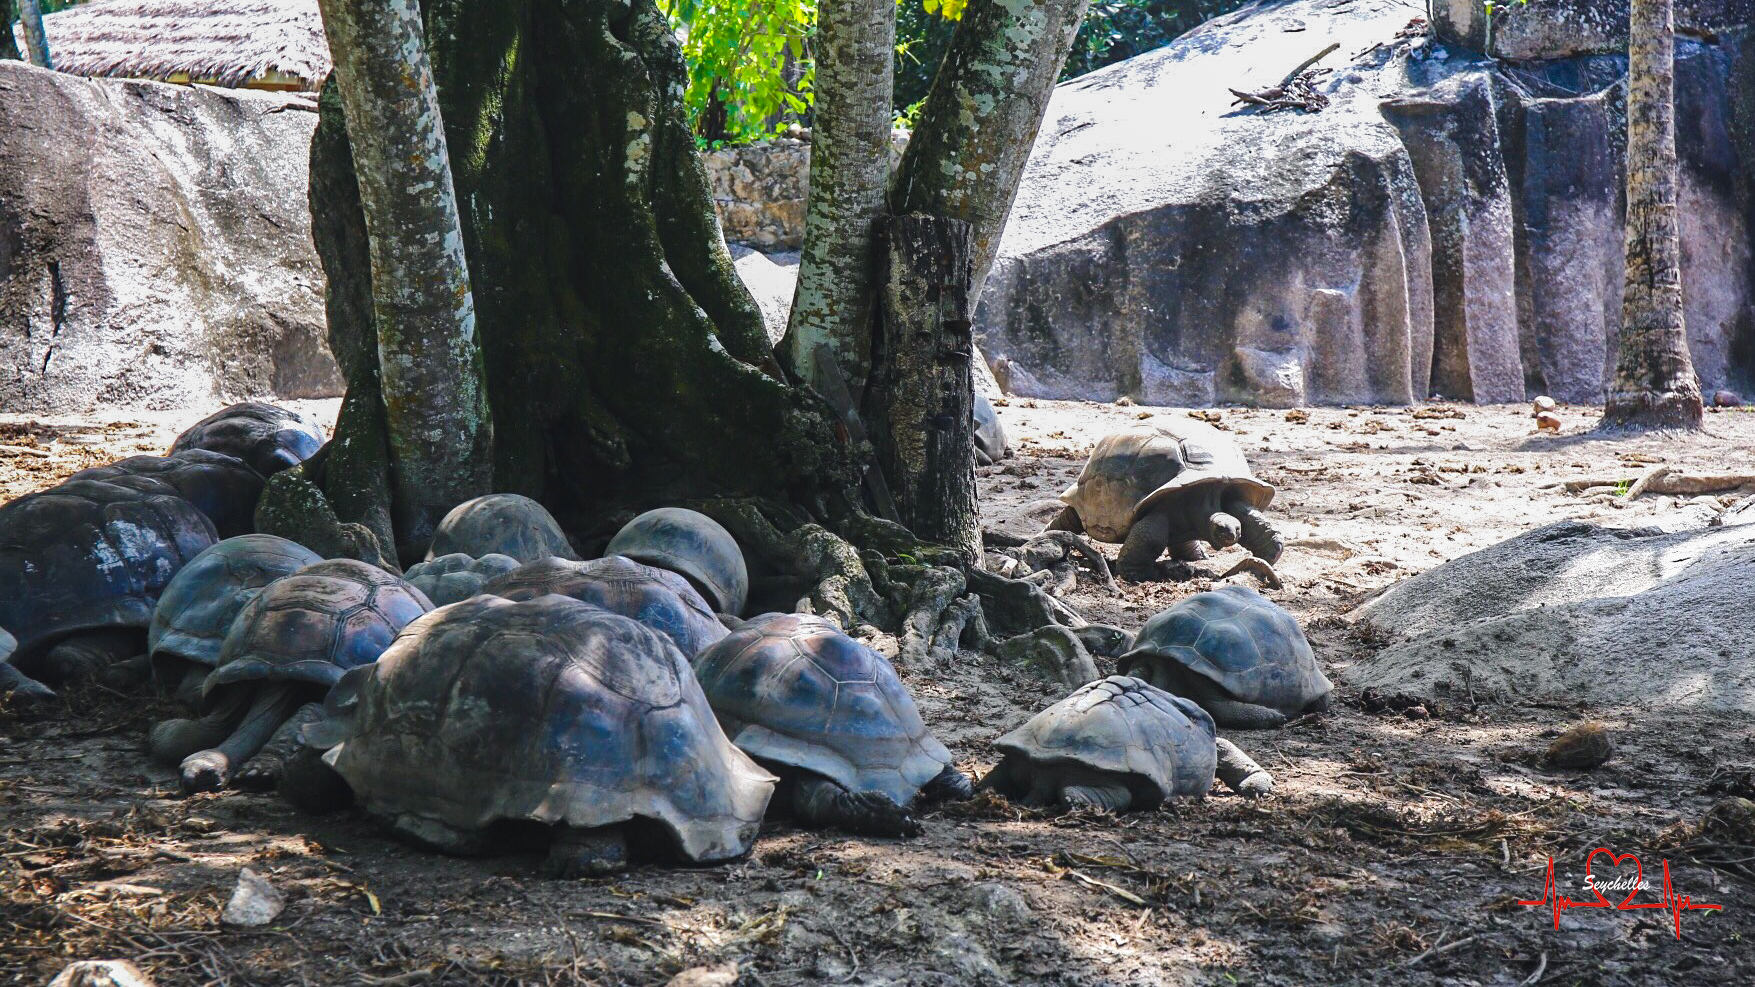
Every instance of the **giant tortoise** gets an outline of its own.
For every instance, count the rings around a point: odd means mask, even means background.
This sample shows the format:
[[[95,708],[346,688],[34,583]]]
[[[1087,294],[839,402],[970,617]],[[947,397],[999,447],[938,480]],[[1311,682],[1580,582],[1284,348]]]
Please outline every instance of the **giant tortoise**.
[[[728,634],[725,626],[691,584],[679,574],[615,555],[583,563],[554,558],[528,563],[485,584],[481,591],[515,600],[527,600],[555,592],[636,620],[668,636],[690,660]]]
[[[271,583],[239,612],[221,647],[217,665],[202,685],[202,718],[163,721],[151,731],[152,754],[166,764],[179,764],[184,791],[212,791],[232,782],[247,788],[272,787],[286,757],[296,749],[298,727],[318,712],[314,706],[348,669],[374,662],[405,625],[432,608],[420,591],[381,569],[349,558],[317,562]]]
[[[427,557],[431,561],[453,553],[479,558],[492,554],[509,556],[522,563],[553,557],[578,559],[566,536],[553,516],[537,501],[519,494],[497,493],[474,498],[451,509],[435,529]]]
[[[668,638],[630,619],[554,593],[520,602],[484,594],[435,611],[412,624],[375,665],[349,673],[324,703],[331,717],[306,726],[304,736],[345,781],[357,803],[407,839],[448,852],[477,853],[505,846],[509,823],[535,824],[550,837],[548,869],[561,876],[606,873],[626,866],[631,841],[642,847],[653,834],[688,861],[706,863],[739,857],[751,848],[776,780],[726,740],[684,656]]]
[[[927,801],[970,796],[970,780],[952,766],[949,751],[933,737],[891,664],[881,655],[841,632],[835,624],[815,615],[775,613],[757,616],[696,658],[696,674],[716,715],[735,745],[783,777],[783,795],[802,824],[884,835],[916,835],[921,829],[909,809],[919,795]]]
[[[308,416],[264,402],[248,401],[229,406],[201,420],[176,437],[169,451],[173,455],[186,450],[199,449],[233,456],[249,465],[265,478],[302,462],[318,451],[324,441],[321,427]]]
[[[1205,558],[1202,541],[1222,549],[1238,543],[1271,564],[1279,559],[1282,541],[1262,511],[1271,503],[1276,490],[1253,476],[1240,449],[1230,437],[1208,425],[1191,419],[1132,426],[1099,441],[1076,481],[1059,498],[1067,505],[1048,528],[1086,533],[1101,541],[1123,543],[1118,565],[1124,577],[1138,581],[1155,578],[1157,561],[1168,547],[1183,559]]]
[[[670,570],[686,577],[718,613],[739,617],[748,597],[749,579],[746,563],[737,542],[720,524],[699,512],[681,508],[659,508],[640,514],[620,529],[605,548],[604,555],[620,555],[645,564]]]
[[[1306,711],[1325,708],[1332,689],[1295,617],[1249,587],[1227,586],[1187,598],[1149,620],[1117,663],[1120,674],[1133,675],[1201,705],[1222,727],[1241,728],[1277,727]]]

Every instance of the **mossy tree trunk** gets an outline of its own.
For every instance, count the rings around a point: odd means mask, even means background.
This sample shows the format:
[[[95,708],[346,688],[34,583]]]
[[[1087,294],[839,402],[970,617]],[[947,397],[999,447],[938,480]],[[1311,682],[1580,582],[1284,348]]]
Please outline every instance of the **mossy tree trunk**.
[[[383,407],[382,432],[390,466],[391,517],[397,544],[422,551],[439,519],[455,504],[490,491],[492,431],[475,331],[476,318],[448,152],[417,0],[322,0],[323,21],[336,66],[334,76],[349,127],[358,198],[367,236],[372,320],[376,330],[377,391]]]
[[[846,512],[856,483],[849,450],[819,398],[787,383],[774,360],[756,304],[733,272],[681,103],[685,72],[679,48],[652,0],[425,0],[425,34],[442,113],[493,423],[492,488],[535,496],[584,540],[609,531],[618,512],[702,498],[750,497],[793,503],[822,518]],[[399,482],[385,401],[388,383],[368,276],[372,254],[343,113],[333,80],[324,92],[312,154],[313,233],[329,280],[329,336],[349,384],[335,436],[321,460],[281,485],[309,480],[320,488],[342,522],[362,522],[408,561],[418,548],[395,505]]]
[[[825,346],[846,378],[853,395],[860,394],[870,371],[874,288],[877,265],[876,224],[884,214],[889,172],[895,29],[894,0],[828,0],[820,6],[814,49],[817,59],[806,230],[794,300],[782,349],[793,372],[822,391],[817,349]]]
[[[1013,200],[1057,78],[1076,35],[1089,0],[972,0],[965,12],[923,107],[917,128],[897,170],[890,198],[892,214],[922,213],[962,220],[971,225],[974,238],[973,305],[990,270]]]
[[[1604,427],[1640,427],[1699,428],[1702,420],[1702,396],[1686,340],[1681,280],[1678,216],[1678,169],[1674,109],[1674,28],[1672,0],[1632,0],[1630,17],[1625,291],[1616,370],[1610,386],[1603,419]]]
[[[0,60],[22,60],[22,55],[17,46],[11,25],[16,18],[14,0],[0,0]]]
[[[52,59],[45,32],[39,0],[18,0],[21,31],[25,42],[25,56],[29,62],[43,68],[53,68]]]

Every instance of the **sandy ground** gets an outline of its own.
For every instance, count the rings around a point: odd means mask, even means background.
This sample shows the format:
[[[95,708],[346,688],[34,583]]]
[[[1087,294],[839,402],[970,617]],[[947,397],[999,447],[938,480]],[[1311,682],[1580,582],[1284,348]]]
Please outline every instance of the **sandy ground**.
[[[90,689],[71,695],[68,715],[44,722],[0,719],[0,983],[41,984],[70,959],[132,957],[162,984],[662,984],[687,967],[736,961],[744,984],[1289,984],[1596,985],[1755,982],[1755,846],[1697,835],[1694,824],[1724,795],[1755,797],[1755,727],[1735,717],[1649,717],[1634,695],[1618,706],[1471,703],[1467,696],[1422,696],[1421,718],[1376,708],[1343,684],[1333,711],[1273,732],[1234,735],[1279,779],[1275,797],[1251,803],[1225,792],[1123,817],[1039,814],[989,798],[928,816],[925,837],[903,843],[806,832],[774,820],[747,861],[708,869],[640,868],[611,880],[564,882],[536,878],[531,855],[455,860],[404,847],[354,816],[304,817],[271,797],[233,793],[177,799],[173,776],[142,756],[144,731],[171,706]],[[1755,463],[1755,414],[1713,413],[1706,435],[1605,441],[1586,435],[1594,410],[1564,409],[1568,433],[1536,436],[1522,407],[1217,412],[1281,496],[1275,506],[1290,542],[1276,599],[1301,618],[1332,676],[1380,644],[1351,630],[1343,615],[1382,586],[1513,534],[1568,517],[1633,525],[1677,507],[1673,499],[1567,494],[1557,482],[1591,475],[1632,480],[1658,462],[1717,473]],[[1000,409],[1020,456],[981,472],[988,526],[1032,531],[1098,436],[1137,417],[1189,415],[1188,411],[1015,399]],[[902,669],[934,730],[975,774],[997,761],[990,741],[1059,697],[1061,691],[984,655],[962,654],[954,668]],[[0,420],[0,492],[9,497],[45,486],[72,469],[163,447],[195,414],[73,421]],[[1673,910],[1565,910],[1539,906],[1551,857],[1558,893],[1584,901],[1585,856],[1596,847],[1637,854],[1651,888],[1633,902],[1660,903],[1665,863],[1672,892],[1721,907]],[[1234,552],[1177,573],[1185,579],[1108,589],[1084,578],[1066,599],[1091,618],[1133,627],[1229,568]],[[1616,759],[1593,773],[1546,771],[1537,755],[1564,728],[1589,717],[1607,721],[1620,743]],[[263,873],[290,901],[268,930],[223,930],[217,916],[244,865]],[[1598,854],[1593,873],[1611,881],[1617,872]]]

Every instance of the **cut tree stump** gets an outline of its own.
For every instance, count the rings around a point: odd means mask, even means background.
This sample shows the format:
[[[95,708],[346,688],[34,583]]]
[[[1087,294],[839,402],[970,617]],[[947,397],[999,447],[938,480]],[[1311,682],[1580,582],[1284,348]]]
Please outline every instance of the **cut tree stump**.
[[[968,223],[943,217],[912,214],[883,220],[879,312],[874,334],[875,368],[865,396],[866,419],[879,466],[888,482],[901,523],[921,539],[956,548],[972,564],[982,557],[975,484],[971,299],[973,268],[972,228]]]

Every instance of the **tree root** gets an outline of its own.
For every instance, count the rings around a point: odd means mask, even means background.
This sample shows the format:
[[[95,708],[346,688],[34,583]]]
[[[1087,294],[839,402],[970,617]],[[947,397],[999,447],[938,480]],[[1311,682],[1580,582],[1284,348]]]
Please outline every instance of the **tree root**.
[[[1050,625],[1011,637],[998,644],[993,653],[1001,659],[1024,665],[1039,676],[1071,688],[1076,688],[1101,677],[1094,660],[1077,633],[1069,627]]]
[[[1009,578],[972,567],[966,574],[968,587],[981,598],[988,623],[997,636],[1010,637],[1046,626],[1057,624],[1070,627],[1082,627],[1086,622],[1077,612],[1029,582]]]
[[[805,523],[785,533],[765,516],[757,502],[749,500],[722,500],[699,504],[698,508],[726,527],[747,553],[751,551],[775,569],[792,574],[811,584],[794,609],[834,619],[849,632],[861,624],[888,625],[890,613],[853,545],[817,523]]]
[[[281,472],[270,478],[258,502],[255,517],[256,531],[280,536],[301,544],[327,559],[348,558],[360,560],[397,574],[402,571],[397,562],[386,554],[373,532],[363,524],[340,521],[332,505],[318,485],[307,478],[305,464]]]

